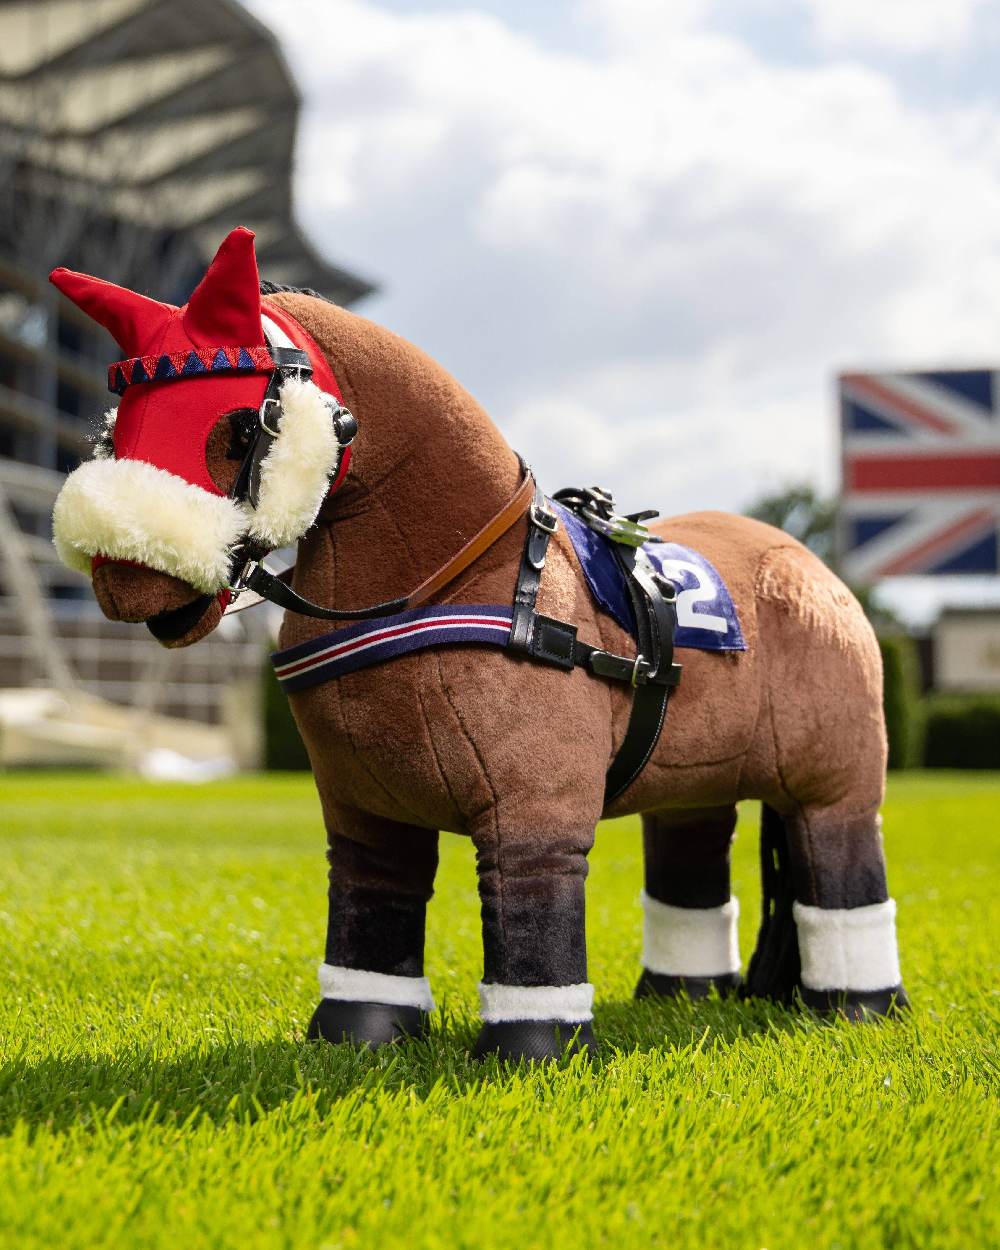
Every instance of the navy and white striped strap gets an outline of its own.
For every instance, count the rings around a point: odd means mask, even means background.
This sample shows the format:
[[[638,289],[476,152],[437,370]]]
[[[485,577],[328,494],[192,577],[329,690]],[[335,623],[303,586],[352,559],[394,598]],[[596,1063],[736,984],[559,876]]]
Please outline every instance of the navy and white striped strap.
[[[271,659],[281,687],[287,692],[299,691],[408,653],[441,644],[485,643],[501,647],[507,646],[511,631],[512,608],[507,605],[439,605],[408,610],[392,616],[373,619],[330,632],[310,641],[273,653]]]

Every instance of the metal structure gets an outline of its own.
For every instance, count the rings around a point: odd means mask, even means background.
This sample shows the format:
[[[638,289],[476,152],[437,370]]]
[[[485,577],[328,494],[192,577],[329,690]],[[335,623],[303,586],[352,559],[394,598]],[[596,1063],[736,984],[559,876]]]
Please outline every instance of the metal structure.
[[[257,679],[265,621],[251,612],[190,652],[165,653],[140,627],[105,622],[81,579],[58,565],[50,541],[50,512],[63,477],[87,452],[92,424],[112,401],[105,389],[105,364],[120,354],[108,337],[47,285],[47,272],[62,263],[178,303],[185,300],[221,238],[236,223],[255,230],[262,275],[275,281],[311,287],[345,305],[370,291],[370,284],[319,256],[298,229],[292,211],[291,170],[300,98],[273,35],[232,0],[0,0],[0,687],[53,686],[213,723],[222,717],[225,691],[235,681]]]

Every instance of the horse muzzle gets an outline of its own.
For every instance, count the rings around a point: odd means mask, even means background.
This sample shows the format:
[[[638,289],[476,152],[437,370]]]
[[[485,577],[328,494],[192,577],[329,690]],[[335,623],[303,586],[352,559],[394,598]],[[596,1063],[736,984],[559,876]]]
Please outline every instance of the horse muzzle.
[[[92,569],[93,590],[100,608],[108,619],[133,623],[144,622],[159,642],[168,647],[186,646],[203,638],[219,624],[229,599],[228,591],[216,595],[200,594],[180,579],[139,565],[95,557]]]

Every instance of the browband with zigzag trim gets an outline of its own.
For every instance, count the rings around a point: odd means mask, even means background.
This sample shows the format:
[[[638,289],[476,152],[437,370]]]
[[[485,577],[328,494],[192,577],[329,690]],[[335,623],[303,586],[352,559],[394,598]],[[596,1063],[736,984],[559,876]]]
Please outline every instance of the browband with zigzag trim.
[[[251,346],[200,347],[167,354],[142,356],[113,363],[108,367],[108,390],[121,396],[129,386],[147,382],[169,380],[205,374],[243,372],[272,372],[277,366],[267,346]]]

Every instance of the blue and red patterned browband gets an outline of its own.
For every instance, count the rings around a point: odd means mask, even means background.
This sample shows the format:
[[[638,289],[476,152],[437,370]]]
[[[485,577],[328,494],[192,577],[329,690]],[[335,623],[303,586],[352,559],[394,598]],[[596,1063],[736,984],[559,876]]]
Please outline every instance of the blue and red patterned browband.
[[[129,386],[141,383],[170,380],[200,375],[239,372],[269,372],[275,369],[276,365],[267,347],[261,345],[194,348],[169,354],[141,356],[113,363],[108,368],[108,390],[121,396]]]

